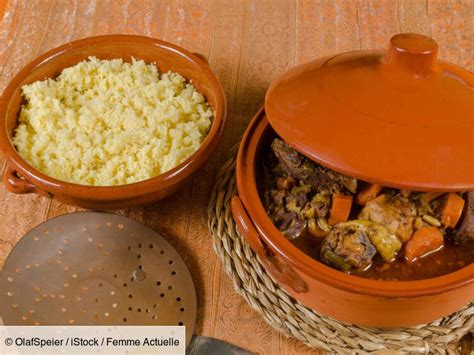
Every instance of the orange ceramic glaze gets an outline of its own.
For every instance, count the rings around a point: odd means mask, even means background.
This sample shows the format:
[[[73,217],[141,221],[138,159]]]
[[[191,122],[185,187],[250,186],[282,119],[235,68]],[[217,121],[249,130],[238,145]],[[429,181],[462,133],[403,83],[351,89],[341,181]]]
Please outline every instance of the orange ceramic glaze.
[[[64,203],[94,209],[120,209],[150,203],[168,196],[184,185],[196,172],[210,156],[222,138],[226,114],[226,105],[224,93],[221,85],[209,67],[203,56],[191,53],[175,45],[152,38],[128,35],[108,35],[88,38],[72,42],[54,49],[40,56],[21,70],[11,81],[4,92],[0,104],[0,145],[7,159],[7,167],[4,177],[4,183],[9,191],[20,194],[33,192],[54,198]],[[23,100],[20,91],[21,86],[40,80],[57,76],[64,68],[72,66],[88,58],[90,56],[105,59],[121,58],[126,61],[131,61],[131,57],[143,60],[148,63],[155,63],[161,72],[174,71],[191,80],[193,84],[207,99],[215,114],[210,131],[197,152],[172,170],[151,179],[127,185],[107,187],[86,186],[60,181],[45,175],[32,167],[21,158],[13,146],[11,139],[18,122],[17,117]]]
[[[232,199],[232,211],[240,231],[251,247],[257,253],[265,268],[280,286],[296,299],[320,313],[342,321],[360,325],[376,327],[392,327],[409,326],[429,322],[457,311],[474,299],[474,263],[455,272],[435,278],[415,281],[380,281],[363,278],[346,274],[323,264],[307,255],[285,238],[268,217],[259,195],[257,184],[257,179],[262,163],[262,156],[266,152],[274,134],[262,109],[251,122],[241,142],[236,165],[238,196]]]
[[[421,191],[457,191],[474,189],[474,74],[454,65],[437,60],[438,47],[434,39],[416,34],[399,34],[392,38],[386,52],[366,51],[346,53],[315,61],[296,67],[280,77],[268,89],[265,102],[265,109],[271,125],[282,138],[303,154],[329,168],[363,180],[391,187]]]

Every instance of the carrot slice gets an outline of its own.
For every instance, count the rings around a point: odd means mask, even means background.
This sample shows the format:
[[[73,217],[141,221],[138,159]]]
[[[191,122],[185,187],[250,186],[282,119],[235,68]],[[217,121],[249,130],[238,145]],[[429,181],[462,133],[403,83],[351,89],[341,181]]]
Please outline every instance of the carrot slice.
[[[447,228],[455,228],[461,217],[465,203],[464,199],[455,193],[449,193],[443,208],[442,210],[441,219],[442,224]]]
[[[415,232],[405,245],[405,257],[410,263],[438,249],[443,245],[444,241],[443,235],[441,233],[436,227],[428,226],[420,229]]]
[[[351,210],[352,204],[352,196],[349,196],[335,193],[332,197],[332,203],[330,213],[330,217],[328,222],[330,225],[334,225],[338,223],[346,221],[348,218]]]
[[[422,194],[421,199],[425,201],[426,202],[430,202],[435,199],[444,194],[444,192],[427,192]]]
[[[384,187],[378,184],[369,184],[361,190],[358,194],[356,199],[356,203],[359,205],[364,206],[370,201],[376,198]]]

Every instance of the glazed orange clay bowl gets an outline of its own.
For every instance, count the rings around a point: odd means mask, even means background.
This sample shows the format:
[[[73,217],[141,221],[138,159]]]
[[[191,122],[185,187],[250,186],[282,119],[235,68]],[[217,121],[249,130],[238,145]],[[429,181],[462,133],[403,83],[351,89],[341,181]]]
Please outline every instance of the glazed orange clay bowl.
[[[350,275],[332,268],[312,258],[296,247],[276,228],[267,214],[260,198],[258,187],[263,155],[275,134],[262,109],[251,122],[241,142],[236,165],[238,196],[234,196],[232,202],[232,211],[239,230],[260,259],[267,271],[281,287],[297,300],[320,313],[338,320],[359,325],[386,328],[415,325],[429,322],[457,311],[474,299],[474,263],[455,272],[435,278],[413,281],[378,281]]]
[[[175,45],[152,38],[128,35],[109,35],[83,39],[66,44],[45,53],[23,68],[11,81],[4,92],[0,104],[0,144],[7,163],[4,179],[4,184],[9,191],[19,194],[35,193],[59,200],[64,203],[92,209],[103,209],[107,210],[125,208],[151,203],[169,196],[189,181],[215,150],[223,134],[226,115],[226,105],[224,93],[221,85],[202,55],[191,53]],[[51,178],[32,167],[20,157],[12,143],[12,137],[18,122],[17,118],[23,101],[20,90],[23,85],[48,78],[54,78],[65,68],[70,67],[86,59],[92,55],[100,59],[122,59],[128,63],[134,58],[143,60],[147,63],[155,63],[161,72],[173,71],[180,74],[194,85],[198,91],[204,95],[215,113],[209,133],[195,153],[175,168],[153,178],[132,184],[117,186],[89,186],[70,183]]]

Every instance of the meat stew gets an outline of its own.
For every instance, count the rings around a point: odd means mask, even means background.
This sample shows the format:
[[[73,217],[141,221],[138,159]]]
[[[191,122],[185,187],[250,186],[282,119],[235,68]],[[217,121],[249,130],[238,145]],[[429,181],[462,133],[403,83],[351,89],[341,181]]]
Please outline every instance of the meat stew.
[[[326,168],[306,158],[280,139],[275,137],[268,152],[263,158],[263,179],[259,183],[262,200],[270,218],[285,237],[307,254],[332,267],[348,273],[372,279],[391,280],[415,280],[435,277],[452,272],[474,262],[474,191],[454,193],[416,192],[389,188],[357,180]]]

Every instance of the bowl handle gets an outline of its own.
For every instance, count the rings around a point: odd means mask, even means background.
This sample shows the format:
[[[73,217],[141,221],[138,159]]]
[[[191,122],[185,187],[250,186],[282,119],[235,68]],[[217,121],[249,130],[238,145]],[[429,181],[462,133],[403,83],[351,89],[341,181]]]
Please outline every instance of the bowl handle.
[[[234,218],[239,230],[243,235],[253,251],[257,254],[259,258],[270,275],[274,278],[277,283],[285,285],[291,288],[294,292],[301,293],[308,292],[309,289],[306,283],[287,261],[276,255],[264,244],[260,236],[249,217],[239,197],[238,196],[234,196],[231,201],[231,207]]]
[[[202,54],[197,52],[193,52],[193,54],[199,58],[201,60],[208,65],[209,63],[209,62],[206,56]]]
[[[20,177],[17,171],[13,169],[7,164],[6,165],[3,180],[4,184],[8,191],[18,194],[36,193],[48,197],[52,197],[49,193],[39,189],[33,184],[23,177]]]

